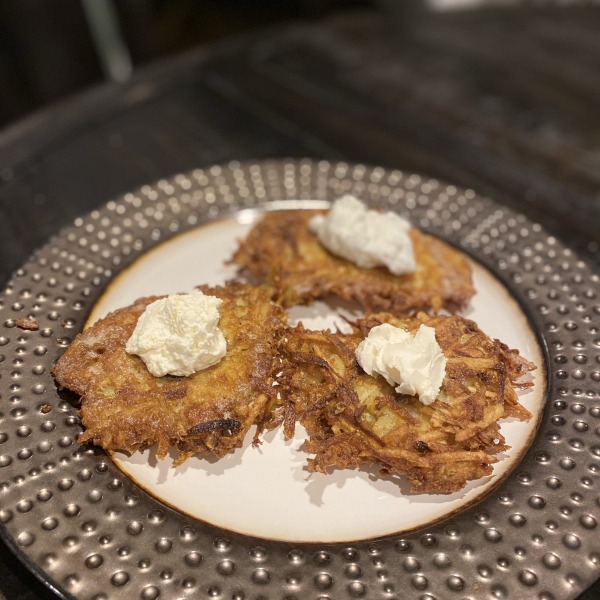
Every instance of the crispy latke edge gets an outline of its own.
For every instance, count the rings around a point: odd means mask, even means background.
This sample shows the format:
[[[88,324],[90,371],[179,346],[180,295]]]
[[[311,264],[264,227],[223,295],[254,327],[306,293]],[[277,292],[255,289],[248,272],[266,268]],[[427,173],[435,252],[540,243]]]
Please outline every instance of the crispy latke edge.
[[[167,444],[166,450],[162,453],[163,457],[171,450],[175,449],[178,454],[173,466],[180,464],[194,454],[207,455],[212,455],[220,458],[242,446],[243,442],[253,425],[257,425],[257,431],[254,436],[254,444],[260,443],[258,437],[264,429],[263,425],[265,419],[264,410],[260,410],[246,431],[243,438],[239,439],[237,444],[230,448],[220,456],[213,450],[201,451],[191,454],[186,454],[178,447],[178,443],[165,440],[148,444],[142,442],[134,451],[121,448],[108,448],[97,442],[95,435],[100,435],[102,431],[90,434],[90,428],[86,427],[77,437],[84,443],[89,443],[100,448],[110,456],[113,456],[116,451],[129,455],[139,451],[144,451],[157,444],[163,445]],[[200,285],[196,287],[205,292],[215,289],[239,288],[247,286],[254,292],[260,290],[266,301],[271,303],[276,313],[271,316],[279,321],[280,325],[273,333],[273,338],[270,342],[274,351],[272,358],[272,363],[270,371],[270,379],[274,380],[278,365],[279,354],[277,349],[280,340],[287,330],[287,315],[284,309],[269,299],[270,295],[264,286],[252,286],[236,281],[232,281],[219,286]],[[81,394],[60,383],[56,378],[54,366],[51,371],[58,389],[65,389],[77,396],[77,401],[80,406],[85,399],[85,394]],[[270,396],[264,392],[266,384],[256,387],[256,399],[266,406]],[[130,308],[141,301],[156,300],[165,296],[154,296],[136,299],[126,307],[112,311],[104,319],[124,309]],[[98,318],[89,327],[85,327],[78,335],[83,335],[88,329],[103,320]],[[77,411],[81,414],[81,408]],[[180,442],[184,443],[184,437]]]
[[[526,375],[532,371],[537,370],[536,382],[531,382],[530,388],[535,385],[536,389],[535,393],[539,399],[539,409],[532,413],[527,408],[523,407],[525,411],[529,414],[528,418],[521,419],[530,422],[533,418],[533,427],[529,432],[525,441],[520,447],[518,453],[512,460],[510,465],[497,479],[489,489],[484,490],[481,494],[476,496],[467,506],[482,499],[494,490],[517,468],[525,455],[529,450],[538,433],[544,412],[548,389],[546,357],[543,347],[537,335],[534,334],[536,342],[537,356],[532,360],[526,359],[517,351],[522,360],[527,363],[532,367],[523,374]],[[516,351],[510,348],[505,344],[494,338],[492,338],[483,332],[490,339],[498,343],[503,347],[510,352]],[[355,322],[349,321],[355,330],[359,329],[358,321],[364,321],[370,317],[365,317],[364,319],[360,319]],[[519,390],[518,379],[512,385],[514,390],[517,395]],[[504,416],[495,421],[500,427],[500,421],[505,418],[509,418]],[[467,484],[471,481],[477,481],[482,478],[467,480]],[[297,415],[295,422],[299,422],[299,418]],[[529,319],[527,319],[527,323],[531,327]],[[325,332],[330,334],[331,337],[336,337],[329,332]],[[490,458],[498,455],[490,454]],[[405,318],[412,318],[409,314]],[[471,320],[462,316],[467,321]],[[417,492],[420,494],[429,492]],[[335,469],[340,467],[330,467]],[[459,490],[456,491],[460,492],[464,487]],[[456,510],[463,510],[462,506],[461,508]],[[448,516],[456,513],[452,512]],[[530,329],[535,332],[534,328]],[[298,324],[302,327],[302,323]]]
[[[443,309],[455,313],[465,308],[476,293],[473,283],[472,270],[467,256],[462,250],[451,243],[436,236],[414,227],[415,234],[423,237],[425,241],[430,238],[446,246],[460,258],[464,261],[464,267],[469,273],[469,279],[467,283],[463,282],[460,287],[462,295],[444,300],[439,295],[432,295],[431,292],[421,291],[419,295],[424,296],[430,295],[429,299],[418,304],[409,305],[403,300],[404,296],[399,292],[396,298],[390,296],[382,299],[382,304],[378,303],[377,297],[382,298],[380,294],[378,295],[364,291],[365,287],[361,287],[354,291],[345,295],[339,292],[327,292],[331,294],[362,304],[366,314],[385,311],[392,312],[397,316],[417,313],[423,310],[430,310],[436,313]],[[296,305],[310,305],[316,300],[327,297],[316,288],[303,297],[298,295],[295,289],[291,287],[286,288],[276,283],[279,278],[275,268],[268,274],[263,270],[262,274],[252,269],[252,263],[260,264],[253,259],[251,236],[261,223],[259,220],[248,233],[244,239],[238,240],[238,246],[227,263],[238,265],[238,275],[255,278],[268,284],[273,290],[274,300],[286,309]],[[294,208],[286,210],[279,210],[267,213],[263,218],[280,215],[304,212],[316,212],[311,208],[302,209]],[[292,246],[296,246],[297,240],[293,237]],[[333,257],[337,260],[344,260],[337,257]],[[261,245],[256,245],[259,250]]]

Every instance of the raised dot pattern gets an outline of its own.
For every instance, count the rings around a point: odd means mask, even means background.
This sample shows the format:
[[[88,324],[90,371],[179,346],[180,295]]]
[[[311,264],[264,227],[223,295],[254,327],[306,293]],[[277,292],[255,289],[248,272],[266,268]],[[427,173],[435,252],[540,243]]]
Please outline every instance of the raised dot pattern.
[[[253,164],[234,163],[191,171],[138,189],[77,220],[17,272],[0,298],[0,370],[0,493],[6,494],[0,517],[19,546],[71,592],[89,588],[87,579],[102,571],[106,597],[155,599],[176,580],[183,590],[196,590],[205,596],[240,598],[268,597],[273,586],[286,586],[286,597],[358,597],[396,594],[411,588],[420,598],[467,594],[476,586],[499,598],[535,594],[540,598],[559,598],[557,590],[591,581],[600,565],[600,549],[588,545],[596,534],[600,502],[596,488],[600,465],[600,398],[596,389],[600,376],[600,303],[598,278],[567,249],[525,218],[467,191],[413,174],[358,165],[303,160]],[[57,397],[49,368],[82,327],[91,299],[129,259],[174,234],[240,208],[261,207],[271,199],[332,199],[344,193],[353,193],[375,207],[398,209],[423,228],[457,243],[495,271],[529,308],[549,347],[549,378],[553,392],[531,462],[525,462],[494,495],[447,524],[375,544],[363,543],[308,552],[303,548],[285,549],[283,568],[280,547],[270,542],[249,545],[244,551],[225,535],[211,535],[181,515],[159,508],[107,461],[75,443],[81,426],[74,407]],[[15,320],[22,316],[35,318],[39,331],[19,330]],[[156,567],[158,576],[148,585],[147,573]],[[73,554],[82,557],[75,573]],[[52,472],[52,480],[39,477]]]

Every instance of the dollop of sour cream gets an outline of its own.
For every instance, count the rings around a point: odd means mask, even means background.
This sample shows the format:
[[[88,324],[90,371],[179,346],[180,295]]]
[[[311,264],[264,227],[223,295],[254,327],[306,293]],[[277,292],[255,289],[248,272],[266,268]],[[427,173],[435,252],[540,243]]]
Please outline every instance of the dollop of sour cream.
[[[218,327],[220,317],[218,308],[223,301],[217,297],[205,295],[200,291],[189,294],[172,295],[149,304],[139,319],[133,332],[126,344],[126,352],[140,356],[153,376],[160,377],[166,375],[187,376],[216,364],[226,355],[227,345],[223,333]]]
[[[418,395],[421,402],[426,405],[433,403],[438,396],[445,374],[447,360],[437,342],[433,328],[422,325],[414,336],[402,329],[389,324],[382,324],[371,329],[367,338],[360,343],[356,351],[357,360],[366,373],[372,376],[376,374],[383,376],[390,385],[396,385],[396,392],[414,396]]]
[[[322,245],[333,254],[352,262],[361,268],[371,268],[385,265],[393,274],[398,275],[413,272],[416,268],[412,242],[408,233],[410,229],[410,223],[393,212],[381,213],[374,210],[368,210],[364,204],[351,195],[346,195],[335,202],[326,215],[316,215],[309,220],[309,230],[316,235]]]

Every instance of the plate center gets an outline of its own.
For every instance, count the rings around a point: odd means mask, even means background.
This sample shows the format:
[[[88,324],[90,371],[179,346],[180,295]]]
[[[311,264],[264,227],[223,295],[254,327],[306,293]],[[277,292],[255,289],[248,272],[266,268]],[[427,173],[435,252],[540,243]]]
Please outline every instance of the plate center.
[[[114,461],[124,472],[155,497],[185,513],[216,526],[252,536],[298,542],[339,542],[371,538],[408,530],[436,521],[473,502],[497,483],[515,466],[533,438],[542,409],[544,394],[544,365],[541,350],[522,310],[503,285],[481,265],[472,262],[476,294],[464,316],[473,319],[487,335],[498,338],[539,367],[533,373],[534,387],[520,395],[521,403],[534,415],[528,423],[510,419],[501,421],[501,431],[512,449],[501,454],[492,476],[468,483],[462,491],[448,495],[409,495],[409,484],[401,477],[379,478],[375,469],[337,470],[330,475],[310,474],[306,468],[307,454],[301,449],[306,433],[298,425],[294,439],[286,442],[280,429],[266,434],[261,447],[251,448],[252,432],[247,436],[243,447],[221,459],[193,457],[177,468],[172,468],[173,456],[157,462],[153,449],[130,456],[117,454]],[[199,284],[220,285],[235,275],[235,267],[226,263],[236,248],[236,240],[244,237],[259,214],[244,213],[237,217],[204,225],[173,238],[146,253],[116,277],[96,304],[88,322],[92,322],[142,296],[192,291]],[[295,307],[290,310],[290,323],[301,321],[309,328],[318,329],[348,326],[342,317],[357,317],[353,304],[317,302],[309,307]]]

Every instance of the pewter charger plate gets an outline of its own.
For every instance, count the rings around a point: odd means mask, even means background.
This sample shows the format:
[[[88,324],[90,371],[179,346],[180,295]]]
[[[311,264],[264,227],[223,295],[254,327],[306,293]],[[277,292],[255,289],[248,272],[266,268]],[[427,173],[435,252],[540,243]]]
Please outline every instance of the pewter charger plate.
[[[473,193],[410,174],[359,165],[302,160],[225,165],[196,170],[127,194],[79,220],[52,240],[18,271],[0,298],[0,507],[3,538],[38,577],[66,598],[218,598],[240,600],[311,598],[514,598],[565,599],[575,597],[600,575],[600,540],[596,530],[600,503],[597,487],[600,470],[600,389],[599,278],[569,250],[526,218]],[[207,223],[288,206],[280,203],[298,200],[331,200],[349,191],[373,206],[405,212],[416,225],[458,246],[490,270],[509,291],[529,319],[546,359],[547,382],[544,413],[535,440],[516,468],[483,498],[444,519],[401,534],[390,531],[376,539],[328,543],[287,540],[218,528],[173,509],[148,494],[97,449],[77,446],[79,422],[70,396],[58,394],[49,369],[85,323],[97,301],[134,260],[169,237]],[[15,326],[16,318],[32,315],[40,325],[40,331],[25,331]]]

